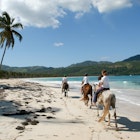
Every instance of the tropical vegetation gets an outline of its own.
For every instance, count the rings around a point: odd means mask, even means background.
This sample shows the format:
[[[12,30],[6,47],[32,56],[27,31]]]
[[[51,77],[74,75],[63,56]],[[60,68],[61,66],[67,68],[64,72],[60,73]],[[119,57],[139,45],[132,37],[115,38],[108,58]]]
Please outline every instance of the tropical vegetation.
[[[106,69],[108,71],[109,75],[140,75],[140,55],[136,55],[138,56],[135,56],[125,60],[113,63],[111,62],[103,62],[87,61],[75,64],[73,64],[67,67],[62,67],[58,68],[48,67],[39,66],[27,67],[15,67],[3,66],[4,71],[0,73],[0,77],[4,77],[8,78],[13,77],[15,78],[20,77],[56,77],[56,76],[58,77],[66,75],[69,76],[82,76],[86,73],[93,76],[95,75],[99,75],[102,69]]]
[[[0,71],[2,67],[2,63],[6,52],[6,49],[12,47],[13,49],[15,42],[15,38],[13,37],[17,37],[21,42],[22,38],[22,35],[15,30],[15,29],[19,29],[19,28],[23,29],[23,25],[20,23],[19,22],[15,23],[15,18],[11,18],[9,14],[7,12],[3,12],[1,16],[0,17],[0,47],[3,48],[4,46],[4,51],[2,57],[0,65]]]

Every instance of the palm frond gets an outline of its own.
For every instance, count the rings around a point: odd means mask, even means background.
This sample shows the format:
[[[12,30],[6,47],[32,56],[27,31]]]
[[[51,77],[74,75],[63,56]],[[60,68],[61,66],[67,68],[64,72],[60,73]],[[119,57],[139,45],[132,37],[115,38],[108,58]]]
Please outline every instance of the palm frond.
[[[14,30],[12,30],[13,34],[21,41],[23,37],[22,36],[21,34]]]
[[[7,23],[9,26],[11,22],[11,19],[9,15],[5,10],[2,14],[2,15]]]
[[[12,18],[11,21],[10,25],[11,24],[12,25],[15,19],[16,18]]]
[[[12,28],[19,28],[23,29],[23,25],[21,23],[17,23],[13,25],[12,24]]]

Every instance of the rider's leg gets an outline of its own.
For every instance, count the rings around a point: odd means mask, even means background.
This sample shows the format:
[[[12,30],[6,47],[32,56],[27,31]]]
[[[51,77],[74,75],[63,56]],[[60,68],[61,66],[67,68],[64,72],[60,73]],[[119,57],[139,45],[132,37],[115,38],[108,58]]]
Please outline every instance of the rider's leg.
[[[102,87],[100,88],[94,93],[93,100],[93,105],[96,105],[98,93],[99,94],[102,90],[103,92],[103,88]]]

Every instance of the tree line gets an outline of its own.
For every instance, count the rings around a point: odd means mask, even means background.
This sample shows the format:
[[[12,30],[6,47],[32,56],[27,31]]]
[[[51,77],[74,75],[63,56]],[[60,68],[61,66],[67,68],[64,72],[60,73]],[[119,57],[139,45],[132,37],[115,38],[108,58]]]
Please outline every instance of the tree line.
[[[137,61],[122,62],[110,63],[106,63],[87,65],[86,66],[80,65],[69,66],[64,68],[65,67],[59,68],[49,68],[39,67],[38,65],[38,69],[35,67],[24,67],[22,71],[22,68],[14,68],[13,72],[11,67],[10,69],[8,66],[8,71],[1,71],[0,76],[0,77],[7,78],[24,78],[41,77],[61,77],[65,75],[70,76],[82,76],[86,73],[91,76],[96,76],[100,75],[100,73],[102,69],[106,69],[107,70],[109,75],[140,75],[140,62],[139,60]]]

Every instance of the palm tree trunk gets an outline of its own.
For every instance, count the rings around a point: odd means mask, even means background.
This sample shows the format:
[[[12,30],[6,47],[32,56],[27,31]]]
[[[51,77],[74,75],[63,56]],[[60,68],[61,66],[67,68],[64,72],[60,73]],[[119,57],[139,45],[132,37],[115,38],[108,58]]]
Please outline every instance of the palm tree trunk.
[[[2,68],[2,64],[5,54],[7,46],[5,46],[4,50],[1,61],[0,66],[0,71]]]

